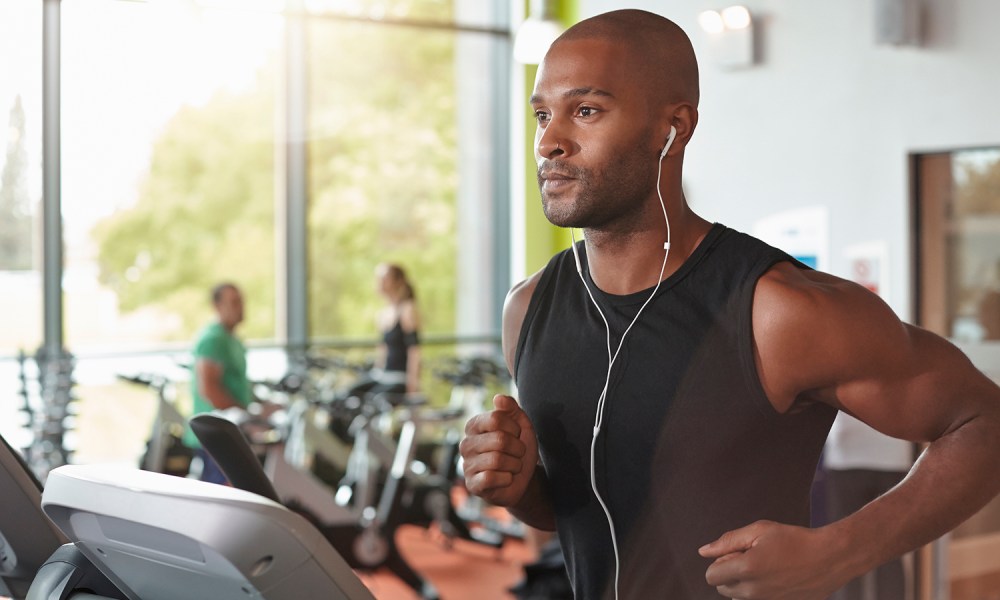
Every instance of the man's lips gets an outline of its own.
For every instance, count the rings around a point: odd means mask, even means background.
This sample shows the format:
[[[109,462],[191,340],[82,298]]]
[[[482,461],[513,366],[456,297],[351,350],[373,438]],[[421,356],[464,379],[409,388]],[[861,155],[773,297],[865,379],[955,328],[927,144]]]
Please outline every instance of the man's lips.
[[[566,187],[574,182],[575,178],[566,173],[551,171],[540,171],[539,176],[542,189],[546,191],[554,191]]]

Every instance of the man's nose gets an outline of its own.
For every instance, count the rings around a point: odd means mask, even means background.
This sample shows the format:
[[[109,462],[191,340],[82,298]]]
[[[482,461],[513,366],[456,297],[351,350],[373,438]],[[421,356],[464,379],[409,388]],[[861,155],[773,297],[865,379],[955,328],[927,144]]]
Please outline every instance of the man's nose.
[[[564,155],[572,147],[564,135],[564,131],[561,125],[553,119],[544,129],[538,129],[536,145],[536,152],[539,157],[549,159]]]

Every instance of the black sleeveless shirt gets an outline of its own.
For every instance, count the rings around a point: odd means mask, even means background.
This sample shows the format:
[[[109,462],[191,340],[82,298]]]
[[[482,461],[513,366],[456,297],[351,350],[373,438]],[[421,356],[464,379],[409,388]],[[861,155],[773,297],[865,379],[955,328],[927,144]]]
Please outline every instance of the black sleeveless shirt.
[[[398,319],[393,327],[383,333],[383,342],[386,348],[385,371],[406,372],[408,361],[408,351],[411,346],[419,344],[419,337],[416,331],[406,332],[402,327],[401,323]]]
[[[751,237],[716,224],[680,269],[665,280],[630,332],[614,366],[595,456],[596,481],[613,518],[622,559],[619,588],[621,600],[661,598],[676,600],[721,598],[704,580],[710,561],[699,557],[697,549],[726,532],[762,519],[809,526],[809,497],[815,467],[836,410],[817,404],[792,414],[779,414],[766,398],[755,367],[751,321],[753,294],[758,278],[776,263],[795,259]],[[570,249],[553,257],[541,276],[526,313],[515,356],[515,374],[520,402],[534,424],[570,578],[578,600],[614,598],[615,558],[607,520],[590,487],[590,452],[597,402],[607,374],[608,356],[605,327],[578,276]],[[601,292],[590,279],[583,242],[579,247],[587,281],[611,326],[612,350],[653,288],[622,297]]]

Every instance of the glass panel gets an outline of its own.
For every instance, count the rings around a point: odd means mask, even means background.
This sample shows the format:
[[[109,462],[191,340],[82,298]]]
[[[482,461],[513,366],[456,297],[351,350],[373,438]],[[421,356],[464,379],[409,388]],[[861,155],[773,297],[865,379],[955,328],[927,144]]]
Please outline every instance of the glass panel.
[[[274,338],[274,99],[283,19],[273,13],[215,9],[191,3],[139,3],[93,0],[63,4],[62,169],[66,252],[65,293],[67,346],[78,355],[103,348],[146,345],[166,341],[189,341],[209,316],[208,289],[219,280],[233,280],[244,289],[249,307],[240,334],[253,339]]]
[[[494,226],[490,219],[495,201],[491,193],[493,153],[492,110],[500,110],[490,95],[492,36],[405,27],[383,27],[357,22],[318,20],[310,23],[310,119],[309,123],[310,233],[309,295],[311,335],[318,338],[349,337],[371,339],[375,334],[375,315],[382,303],[375,290],[374,268],[382,260],[402,264],[414,283],[425,333],[481,333],[494,331],[492,311],[500,309],[491,303]]]
[[[207,289],[221,279],[235,280],[246,291],[248,317],[238,334],[257,341],[275,338],[275,299],[285,296],[275,270],[274,124],[281,73],[284,20],[275,1],[134,2],[79,0],[62,5],[62,193],[66,267],[63,284],[67,346],[76,357],[77,433],[67,438],[78,460],[135,460],[136,440],[105,448],[96,442],[123,430],[144,439],[155,404],[135,402],[136,389],[115,378],[121,373],[174,371],[182,409],[186,400],[185,374],[176,374],[176,358],[185,356],[192,336],[211,317]],[[491,271],[506,248],[498,245],[490,217],[497,214],[495,157],[496,116],[506,110],[507,96],[493,93],[498,53],[508,53],[506,36],[429,27],[383,26],[351,20],[317,17],[313,23],[311,145],[311,298],[314,334],[371,337],[376,303],[372,269],[379,260],[395,260],[413,270],[427,332],[480,334],[494,332],[499,306]],[[19,56],[16,73],[0,77],[0,101],[12,103],[21,88],[29,162],[29,195],[37,205],[41,187],[40,159],[41,3],[1,3],[0,42],[6,56]],[[0,327],[0,378],[18,390],[18,362],[4,359],[21,346],[31,352],[41,344],[41,282],[38,272],[15,274],[17,307],[1,311],[18,325]],[[381,4],[386,20],[420,20],[489,27],[507,19],[505,2],[415,0]],[[251,351],[251,377],[280,376],[282,358],[264,349]],[[17,428],[17,403],[3,402],[0,425]],[[26,377],[33,383],[33,366],[29,361]],[[30,334],[13,339],[19,327]]]
[[[310,264],[309,275],[312,336],[372,336],[378,303],[373,270],[379,261],[397,261],[408,270],[424,312],[424,330],[450,331],[454,330],[456,146],[454,114],[454,34],[403,28],[386,28],[365,24],[322,21],[313,23],[309,32],[310,78]],[[337,60],[359,47],[367,49],[350,60]]]
[[[19,363],[15,358],[19,350],[31,354],[40,346],[43,334],[40,235],[40,206],[42,194],[41,148],[42,140],[42,2],[0,2],[0,138],[3,142],[0,153],[0,390],[0,432],[15,448],[27,444],[26,432],[21,427],[25,417],[18,411],[22,403]]]
[[[182,406],[188,401],[186,373],[177,367],[175,358],[184,359],[197,331],[213,316],[208,292],[217,281],[232,280],[245,290],[247,319],[236,332],[244,338],[269,340],[275,337],[275,102],[284,20],[280,15],[247,5],[227,10],[222,4],[179,2],[138,3],[109,0],[80,0],[62,4],[62,190],[66,267],[64,278],[66,345],[77,358],[74,395],[78,399],[73,433],[66,438],[77,462],[138,462],[157,407],[155,392],[120,381],[116,375],[146,372],[170,376]],[[148,351],[176,348],[176,355]]]
[[[1000,340],[1000,148],[957,152],[952,155],[954,190],[949,231],[948,257],[952,314],[952,336],[959,341],[971,342]]]

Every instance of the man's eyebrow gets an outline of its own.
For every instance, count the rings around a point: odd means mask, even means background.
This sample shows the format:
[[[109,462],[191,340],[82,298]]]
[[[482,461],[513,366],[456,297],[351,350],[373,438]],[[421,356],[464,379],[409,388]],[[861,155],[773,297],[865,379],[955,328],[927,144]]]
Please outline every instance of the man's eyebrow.
[[[581,97],[591,95],[600,96],[610,98],[614,98],[614,95],[608,91],[597,88],[589,87],[581,87],[568,90],[560,94],[564,99]],[[542,102],[542,96],[533,93],[529,100],[529,104],[536,104]]]

